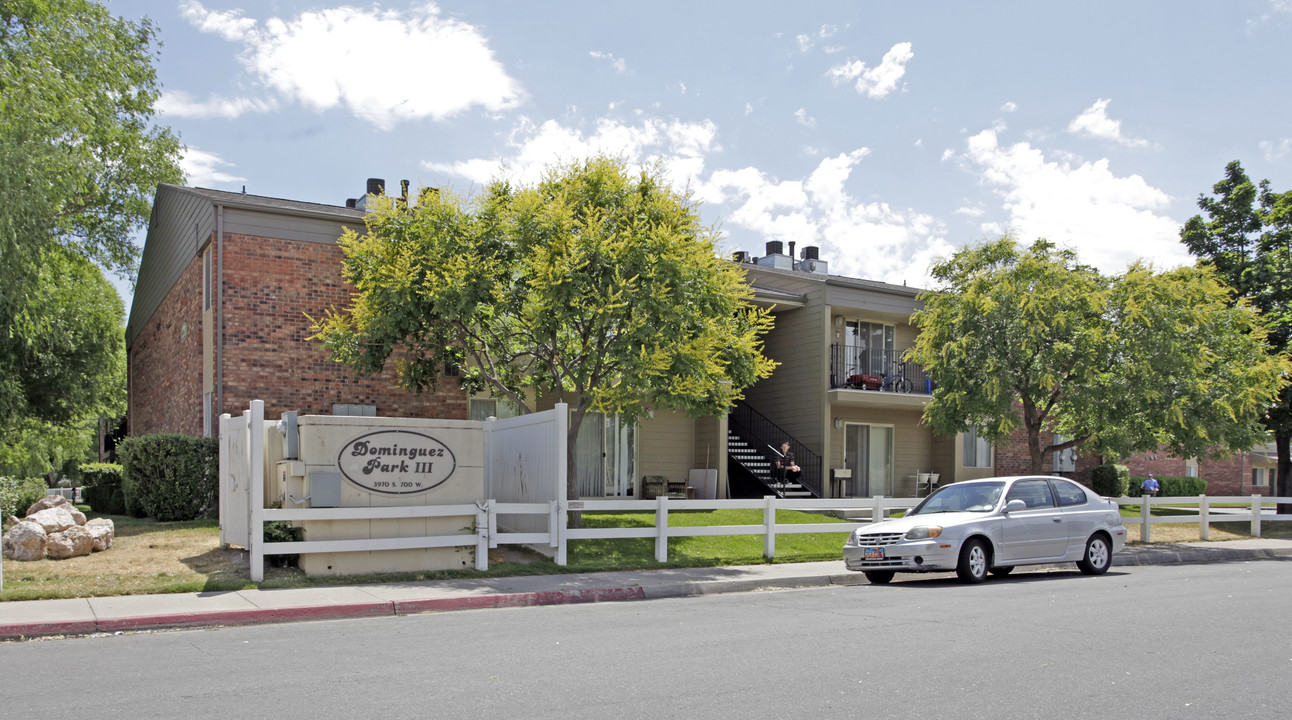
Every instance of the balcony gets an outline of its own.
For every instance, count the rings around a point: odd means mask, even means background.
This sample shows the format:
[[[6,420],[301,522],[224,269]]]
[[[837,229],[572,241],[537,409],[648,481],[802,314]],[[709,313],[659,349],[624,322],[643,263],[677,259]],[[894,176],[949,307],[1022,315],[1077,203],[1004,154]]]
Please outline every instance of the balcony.
[[[931,395],[934,385],[921,364],[900,360],[907,348],[888,350],[836,343],[831,345],[831,356],[828,399],[833,403],[898,408],[923,408]]]

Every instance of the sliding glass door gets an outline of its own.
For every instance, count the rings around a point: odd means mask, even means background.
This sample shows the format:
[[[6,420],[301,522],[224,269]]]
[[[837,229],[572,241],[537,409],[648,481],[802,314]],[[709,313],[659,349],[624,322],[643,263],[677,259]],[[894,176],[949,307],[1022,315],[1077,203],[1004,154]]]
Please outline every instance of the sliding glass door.
[[[852,497],[869,497],[877,495],[893,496],[893,446],[894,430],[892,426],[857,424],[850,423],[845,426],[845,445],[844,466],[851,470],[852,481],[850,485]]]

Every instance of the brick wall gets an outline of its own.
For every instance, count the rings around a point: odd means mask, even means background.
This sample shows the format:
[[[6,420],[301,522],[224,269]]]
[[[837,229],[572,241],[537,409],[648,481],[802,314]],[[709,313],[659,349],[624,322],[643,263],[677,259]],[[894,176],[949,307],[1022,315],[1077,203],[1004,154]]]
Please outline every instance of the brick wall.
[[[130,347],[128,357],[129,398],[127,424],[128,434],[135,435],[163,432],[201,435],[203,430],[202,405],[202,374],[201,257],[195,257]]]
[[[352,369],[328,359],[326,351],[315,341],[307,340],[312,333],[307,315],[319,320],[330,307],[343,308],[349,304],[351,289],[341,278],[342,251],[335,245],[226,234],[223,283],[224,333],[224,412],[240,414],[253,399],[264,399],[266,418],[276,418],[284,411],[297,411],[303,414],[331,414],[333,403],[375,405],[380,416],[466,419],[469,415],[467,395],[458,389],[456,379],[444,378],[439,389],[417,396],[396,387],[393,361],[380,376],[357,377]]]

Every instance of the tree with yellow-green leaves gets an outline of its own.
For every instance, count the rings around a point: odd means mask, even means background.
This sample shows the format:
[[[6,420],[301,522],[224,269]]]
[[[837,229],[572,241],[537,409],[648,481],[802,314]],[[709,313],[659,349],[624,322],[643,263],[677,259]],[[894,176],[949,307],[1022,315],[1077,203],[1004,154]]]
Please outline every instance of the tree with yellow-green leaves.
[[[1040,473],[1052,453],[1077,446],[1105,456],[1120,457],[1165,446],[1178,457],[1216,456],[1249,448],[1266,437],[1261,417],[1285,384],[1290,362],[1264,352],[1265,325],[1259,313],[1245,302],[1231,302],[1228,288],[1206,267],[1186,267],[1160,272],[1138,262],[1121,275],[1107,276],[1079,262],[1075,253],[1040,239],[1026,249],[1009,236],[962,250],[930,271],[941,286],[920,295],[925,307],[913,317],[921,331],[911,358],[925,366],[938,385],[925,411],[925,419],[935,430],[953,435],[971,426],[993,441],[1003,440],[1018,428],[1024,429],[1033,472]],[[1041,441],[1047,431],[1068,439],[1056,444]]]
[[[768,313],[747,303],[749,290],[738,267],[719,256],[714,231],[702,224],[695,203],[671,189],[657,170],[630,171],[622,160],[602,156],[549,169],[541,181],[529,187],[496,179],[476,198],[424,190],[414,204],[387,198],[367,220],[367,234],[348,233],[340,240],[345,256],[343,276],[356,290],[351,307],[330,311],[314,325],[316,335],[335,359],[371,375],[395,358],[401,385],[417,392],[435,386],[445,365],[460,367],[462,384],[470,391],[486,389],[529,413],[534,395],[570,404],[571,412],[567,442],[569,498],[577,497],[574,445],[587,412],[617,414],[628,423],[641,418],[650,406],[672,408],[696,416],[726,413],[748,385],[770,374],[775,364],[761,352],[761,336],[772,325]]]

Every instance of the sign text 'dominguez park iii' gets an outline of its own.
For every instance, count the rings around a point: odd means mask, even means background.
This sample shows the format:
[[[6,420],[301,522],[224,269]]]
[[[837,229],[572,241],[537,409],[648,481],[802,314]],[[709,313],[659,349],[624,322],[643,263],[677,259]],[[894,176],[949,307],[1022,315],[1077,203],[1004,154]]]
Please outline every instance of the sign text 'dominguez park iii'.
[[[397,495],[414,494],[430,490],[447,481],[456,468],[455,457],[450,448],[429,435],[409,430],[381,430],[358,436],[342,446],[337,458],[337,465],[343,476],[363,489],[376,493]]]

